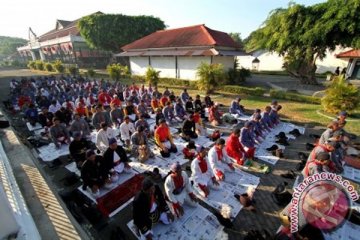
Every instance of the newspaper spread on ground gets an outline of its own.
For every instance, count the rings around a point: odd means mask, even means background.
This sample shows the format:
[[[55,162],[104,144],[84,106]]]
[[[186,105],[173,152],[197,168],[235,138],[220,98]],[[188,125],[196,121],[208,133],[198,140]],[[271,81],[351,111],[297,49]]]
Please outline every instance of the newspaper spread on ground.
[[[45,162],[50,162],[62,156],[66,156],[69,155],[69,145],[67,144],[62,144],[60,148],[56,148],[55,144],[51,143],[48,145],[46,145],[41,147],[37,149],[39,152],[39,157]]]
[[[344,166],[343,178],[344,177],[346,178],[354,181],[360,183],[360,170],[349,166]]]
[[[239,201],[239,200],[234,197],[234,194],[238,194],[240,195],[248,191],[249,186],[254,189],[257,187],[260,182],[260,178],[253,175],[245,172],[236,168],[234,172],[225,172],[225,179],[222,183],[221,181],[218,190],[210,189],[210,194],[206,199],[197,192],[195,192],[198,197],[207,204],[216,209],[225,217],[235,218],[238,214],[242,208],[242,206]]]
[[[179,240],[188,240],[213,239],[224,240],[228,239],[227,234],[223,231],[223,227],[218,221],[216,217],[210,212],[206,209],[199,205],[195,208],[191,208],[185,205],[184,207],[185,213],[180,219],[176,219],[173,223],[169,225],[165,225],[161,223],[156,224],[153,228],[153,240],[170,240],[174,239]],[[127,225],[128,227],[138,239],[142,239],[137,234],[136,228],[132,219]]]

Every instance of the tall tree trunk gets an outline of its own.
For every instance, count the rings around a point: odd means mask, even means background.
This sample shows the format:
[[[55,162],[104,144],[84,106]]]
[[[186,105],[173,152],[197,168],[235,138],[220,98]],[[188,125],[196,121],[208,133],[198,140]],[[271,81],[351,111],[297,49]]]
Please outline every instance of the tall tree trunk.
[[[316,68],[315,60],[314,58],[310,60],[300,59],[302,60],[286,60],[284,64],[284,67],[289,74],[289,75],[299,79],[301,84],[317,85],[318,83],[315,76]]]

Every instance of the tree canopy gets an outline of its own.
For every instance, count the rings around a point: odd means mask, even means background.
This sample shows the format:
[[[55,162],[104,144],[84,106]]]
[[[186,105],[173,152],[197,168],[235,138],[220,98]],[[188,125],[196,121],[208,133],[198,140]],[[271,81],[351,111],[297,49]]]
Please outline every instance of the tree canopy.
[[[27,42],[25,39],[12,37],[2,36],[0,36],[0,55],[1,55],[5,56],[10,55],[16,52],[18,47],[25,45]]]
[[[229,35],[233,40],[241,46],[243,46],[243,41],[241,37],[241,34],[237,32],[230,32]]]
[[[106,50],[117,52],[120,50],[120,47],[158,30],[161,30],[165,28],[165,24],[161,19],[151,16],[128,16],[120,14],[107,14],[97,13],[81,18],[78,24],[81,36],[86,40],[90,47]]]
[[[246,49],[250,51],[258,49],[266,49],[270,51],[274,51],[285,57],[284,68],[292,75],[301,79],[303,83],[316,83],[315,77],[316,65],[315,63],[317,59],[323,59],[327,49],[334,50],[336,46],[340,45],[346,47],[360,48],[360,0],[329,0],[326,2],[317,4],[310,6],[306,6],[293,3],[289,4],[288,8],[280,8],[272,11],[262,26],[257,30],[251,33],[246,42]]]

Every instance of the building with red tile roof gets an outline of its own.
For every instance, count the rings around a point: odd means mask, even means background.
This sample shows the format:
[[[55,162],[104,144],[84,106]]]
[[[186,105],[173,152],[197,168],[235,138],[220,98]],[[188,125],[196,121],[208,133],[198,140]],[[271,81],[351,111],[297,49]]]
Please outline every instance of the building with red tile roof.
[[[241,46],[236,43],[227,33],[211,29],[202,24],[187,27],[157,31],[120,48],[125,52],[117,54],[118,57],[129,57],[131,72],[136,75],[144,75],[148,66],[152,66],[156,70],[160,71],[160,77],[166,77],[192,80],[196,79],[196,70],[201,62],[212,63],[220,63],[224,65],[225,70],[233,67],[235,57],[246,54],[241,50]]]
[[[40,36],[38,36],[29,28],[29,41],[27,45],[18,48],[18,52],[24,62],[31,60],[53,61],[59,58],[63,63],[72,64],[76,64],[80,67],[94,67],[94,64],[99,67],[103,67],[107,65],[111,56],[109,52],[92,49],[90,48],[80,34],[80,32],[77,26],[79,19],[73,21],[59,20],[56,21],[55,28]]]
[[[355,79],[360,80],[360,49],[351,49],[340,53],[336,55],[336,57],[341,59],[348,60],[348,66],[346,71],[346,75],[347,75],[349,79]]]

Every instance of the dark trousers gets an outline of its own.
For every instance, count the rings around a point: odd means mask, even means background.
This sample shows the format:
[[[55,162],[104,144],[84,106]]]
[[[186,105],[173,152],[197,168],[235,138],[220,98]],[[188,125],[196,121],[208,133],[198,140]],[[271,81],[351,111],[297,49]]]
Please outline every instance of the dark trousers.
[[[177,149],[176,146],[172,146],[168,151],[169,152],[164,152],[163,150],[161,151],[160,152],[162,156],[162,157],[166,158],[170,157],[170,153],[177,153]]]

